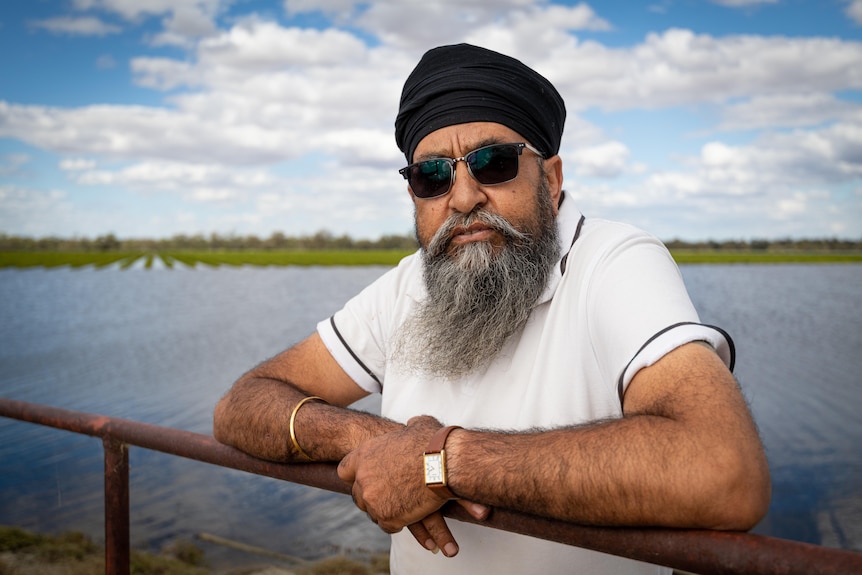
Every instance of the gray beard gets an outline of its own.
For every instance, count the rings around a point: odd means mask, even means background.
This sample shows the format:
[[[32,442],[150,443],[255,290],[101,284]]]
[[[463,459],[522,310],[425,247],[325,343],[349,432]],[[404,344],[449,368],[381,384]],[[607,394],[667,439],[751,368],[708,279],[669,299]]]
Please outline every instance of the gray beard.
[[[393,360],[408,371],[440,378],[455,379],[484,368],[502,349],[510,337],[521,329],[529,317],[533,307],[545,289],[559,255],[558,233],[547,184],[543,182],[537,190],[537,230],[519,230],[502,217],[485,211],[478,211],[465,215],[453,215],[439,229],[422,253],[427,297],[408,318],[396,334]],[[450,254],[447,250],[452,229],[459,225],[467,226],[477,221],[490,225],[506,239],[499,252],[488,242],[469,243]]]

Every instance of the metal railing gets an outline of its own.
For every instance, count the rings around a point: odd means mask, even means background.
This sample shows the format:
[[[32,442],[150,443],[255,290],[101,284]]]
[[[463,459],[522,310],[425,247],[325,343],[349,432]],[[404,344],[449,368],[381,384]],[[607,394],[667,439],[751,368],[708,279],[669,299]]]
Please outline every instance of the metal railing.
[[[748,575],[778,575],[847,574],[862,573],[862,553],[825,547],[748,533],[701,530],[592,527],[557,521],[496,508],[490,518],[480,523],[485,526],[705,575],[743,574]],[[130,554],[129,481],[128,446],[132,445],[177,456],[345,494],[349,494],[349,487],[337,477],[335,465],[318,463],[282,464],[261,460],[219,443],[211,436],[149,424],[8,399],[0,398],[0,416],[102,438],[104,448],[105,478],[105,570],[107,575],[128,575]],[[446,517],[479,524],[458,505],[448,505],[443,510]]]

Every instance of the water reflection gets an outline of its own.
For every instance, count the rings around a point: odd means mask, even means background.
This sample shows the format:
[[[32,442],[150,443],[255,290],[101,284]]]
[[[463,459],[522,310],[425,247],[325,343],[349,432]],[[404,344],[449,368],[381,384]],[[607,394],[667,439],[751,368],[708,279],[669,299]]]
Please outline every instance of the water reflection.
[[[311,333],[317,321],[330,315],[348,298],[386,270],[381,267],[352,268],[235,268],[184,270],[0,270],[0,395],[206,433],[211,432],[212,407],[231,382],[248,368]],[[770,513],[756,531],[799,540],[862,550],[862,423],[859,419],[862,327],[862,265],[839,266],[685,266],[682,270],[703,321],[725,327],[734,336],[738,350],[737,374],[761,428],[773,472],[774,496]],[[338,548],[380,550],[388,547],[388,538],[366,520],[347,497],[134,448],[130,453],[133,544],[157,548],[168,540],[205,531],[288,554],[314,558]],[[102,447],[98,440],[0,418],[0,522],[40,530],[79,529],[102,538]],[[223,550],[207,547],[207,554],[216,560],[237,561]],[[362,405],[374,411],[376,399]]]
[[[733,334],[739,352],[736,374],[751,405],[765,442],[773,479],[773,499],[769,514],[755,531],[815,543],[862,550],[862,419],[857,415],[862,402],[859,374],[862,370],[862,289],[862,265],[782,265],[778,266],[685,266],[682,271],[703,320],[721,325]]]

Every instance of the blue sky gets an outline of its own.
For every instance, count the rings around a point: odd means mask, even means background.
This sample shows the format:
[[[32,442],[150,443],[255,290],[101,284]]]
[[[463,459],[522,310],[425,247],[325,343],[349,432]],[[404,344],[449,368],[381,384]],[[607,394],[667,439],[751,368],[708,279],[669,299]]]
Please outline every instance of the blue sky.
[[[394,143],[393,122],[402,83],[424,51],[442,43],[469,42],[510,54],[539,70],[555,83],[566,101],[569,117],[561,151],[567,192],[586,215],[628,221],[668,240],[840,237],[862,239],[862,0],[616,0],[585,2],[518,0],[354,2],[350,0],[12,0],[0,3],[0,233],[28,236],[93,237],[111,232],[120,237],[167,237],[177,234],[310,234],[322,229],[363,239],[412,232],[412,205],[397,169],[406,163]]]

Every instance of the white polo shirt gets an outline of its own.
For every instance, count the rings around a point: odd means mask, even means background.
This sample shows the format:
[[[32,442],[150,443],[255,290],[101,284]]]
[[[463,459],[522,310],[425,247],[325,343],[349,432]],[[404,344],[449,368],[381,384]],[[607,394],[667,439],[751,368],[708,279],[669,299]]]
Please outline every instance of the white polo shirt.
[[[580,424],[600,419],[622,417],[622,395],[635,373],[685,342],[704,341],[713,346],[731,369],[734,355],[731,339],[720,329],[700,324],[675,262],[659,240],[631,226],[597,219],[584,219],[570,200],[563,201],[557,221],[563,257],[525,326],[515,334],[485,370],[457,380],[423,378],[401,368],[390,359],[391,344],[399,326],[426,295],[419,252],[408,257],[351,300],[331,318],[318,324],[318,332],[334,358],[362,389],[382,395],[382,414],[401,423],[416,415],[432,415],[446,425],[503,430],[519,430]],[[670,573],[667,569],[599,553],[470,524],[447,520],[461,550],[454,559],[432,554],[420,546],[406,529],[392,537],[391,568],[393,573],[614,573]]]

